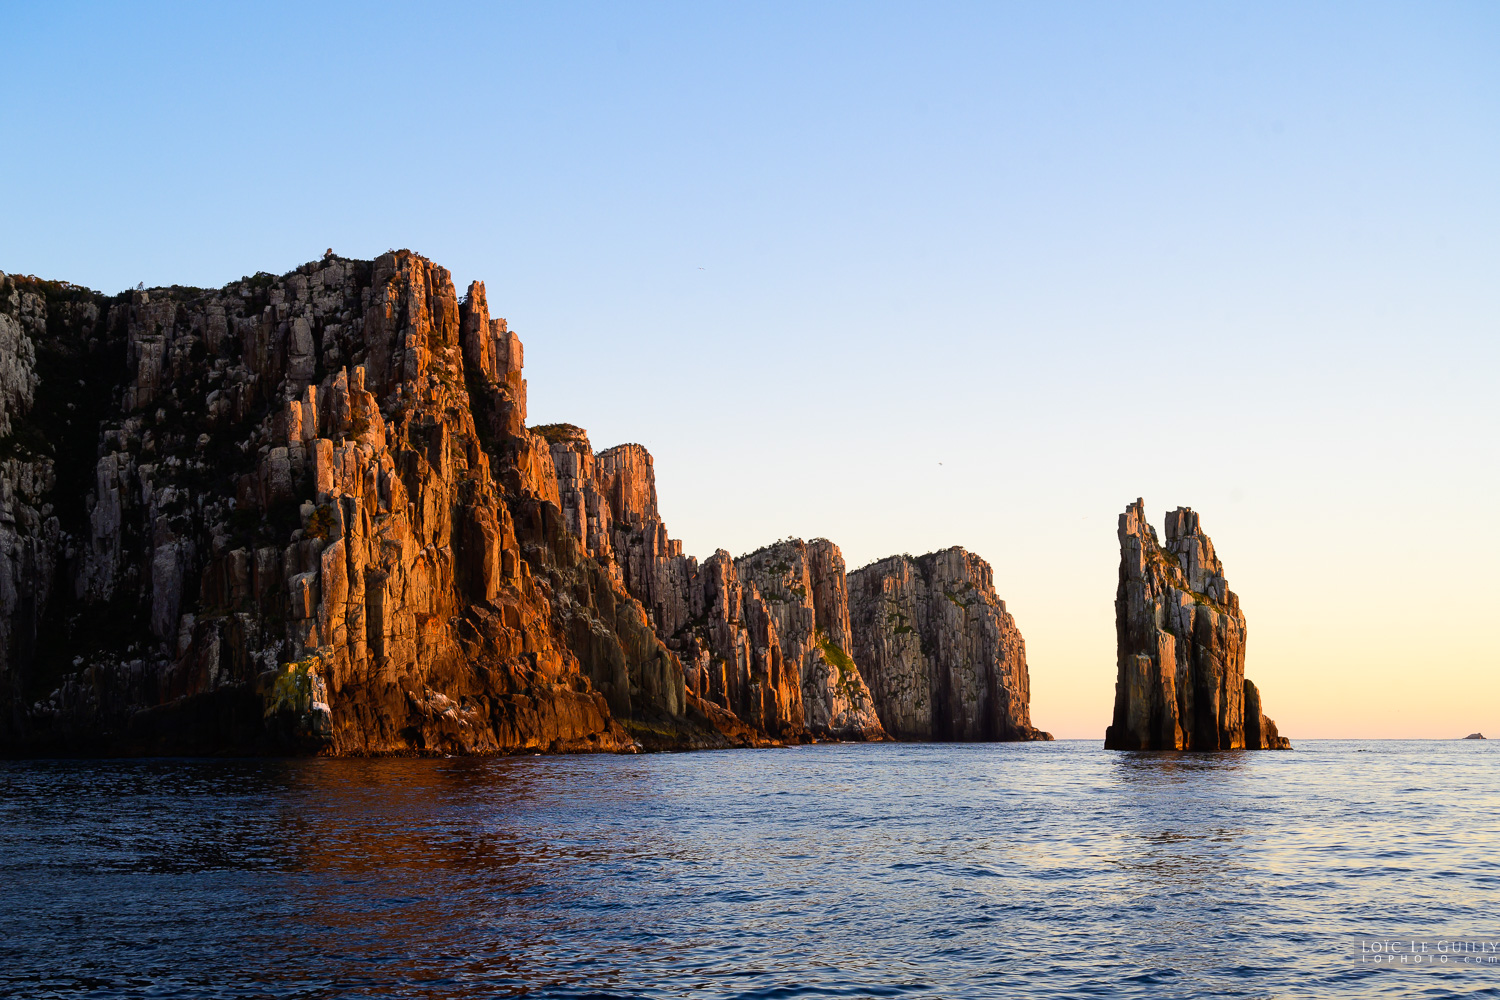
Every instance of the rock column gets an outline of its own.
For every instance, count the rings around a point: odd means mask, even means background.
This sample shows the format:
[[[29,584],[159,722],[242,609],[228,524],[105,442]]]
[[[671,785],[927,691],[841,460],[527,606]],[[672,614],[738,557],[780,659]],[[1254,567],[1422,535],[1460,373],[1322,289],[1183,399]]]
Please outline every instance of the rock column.
[[[1116,601],[1117,643],[1117,683],[1113,723],[1106,732],[1106,748],[1216,750],[1290,747],[1271,721],[1262,715],[1258,691],[1244,676],[1246,626],[1237,595],[1228,589],[1222,566],[1207,535],[1202,532],[1197,513],[1182,507],[1166,515],[1166,546],[1162,546],[1146,517],[1143,501],[1139,499],[1119,517],[1121,561]]]

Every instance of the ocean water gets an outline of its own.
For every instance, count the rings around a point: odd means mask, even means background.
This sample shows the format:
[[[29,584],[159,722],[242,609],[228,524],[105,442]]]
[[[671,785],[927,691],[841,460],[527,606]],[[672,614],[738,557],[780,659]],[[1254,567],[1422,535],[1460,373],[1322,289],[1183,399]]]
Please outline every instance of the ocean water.
[[[1360,937],[1500,936],[1500,743],[1301,741],[1295,751],[1213,755],[1107,753],[1097,741],[1015,745],[843,745],[671,755],[485,759],[0,761],[0,995],[26,997],[1079,997],[1500,997],[1500,966],[1371,967]]]

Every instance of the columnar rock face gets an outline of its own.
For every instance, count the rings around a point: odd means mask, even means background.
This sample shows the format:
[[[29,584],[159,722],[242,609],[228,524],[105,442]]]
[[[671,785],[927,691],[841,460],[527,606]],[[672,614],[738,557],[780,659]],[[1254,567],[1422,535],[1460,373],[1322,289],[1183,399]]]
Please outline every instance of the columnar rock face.
[[[1262,712],[1259,691],[1244,676],[1246,626],[1237,595],[1228,589],[1222,566],[1194,511],[1181,507],[1166,516],[1166,547],[1160,545],[1139,498],[1120,518],[1121,563],[1116,603],[1117,635],[1117,680],[1114,719],[1105,736],[1107,749],[1288,749],[1290,744]]]
[[[870,691],[853,656],[844,558],[837,546],[823,538],[806,543],[792,539],[769,546],[734,561],[738,574],[751,583],[773,621],[786,669],[799,675],[804,722],[813,731],[869,740],[885,735]]]
[[[262,274],[219,290],[155,289],[108,298],[66,285],[0,275],[0,747],[23,751],[191,752],[306,749],[345,753],[427,750],[622,749],[633,743],[619,723],[691,728],[681,666],[651,629],[645,611],[563,526],[549,445],[526,429],[521,342],[488,313],[482,284],[460,299],[447,271],[403,250],[367,263],[330,257],[279,278]]]
[[[20,696],[15,677],[16,664],[34,656],[42,610],[47,605],[62,537],[52,498],[56,484],[55,463],[51,456],[31,450],[41,436],[26,420],[35,406],[38,385],[36,341],[46,339],[46,311],[43,296],[31,288],[42,283],[24,281],[19,287],[14,278],[0,273],[0,682],[0,696],[10,703]],[[29,441],[19,439],[26,430],[32,431]],[[97,320],[97,309],[89,321]]]
[[[915,558],[895,555],[848,574],[853,656],[861,664],[887,732],[899,739],[950,741],[1050,740],[1051,736],[1032,727],[1029,711],[1029,679],[1024,642],[1014,620],[994,591],[991,567],[982,559],[957,547]]]
[[[757,745],[825,738],[886,739],[885,712],[905,735],[937,739],[1009,739],[1038,735],[1029,726],[1024,648],[979,559],[939,552],[905,571],[924,580],[899,597],[927,640],[915,646],[926,695],[900,694],[904,654],[862,638],[840,551],[826,539],[783,541],[735,560],[722,549],[700,564],[670,537],[659,514],[652,455],[633,443],[594,453],[585,432],[568,424],[528,427],[523,345],[503,319],[492,318],[481,282],[459,295],[447,270],[405,250],[365,262],[329,256],[279,277],[262,272],[220,289],[154,288],[107,297],[69,284],[0,274],[0,753],[357,753],[560,751]],[[883,685],[865,682],[863,657],[870,656]]]
[[[653,458],[642,445],[625,443],[594,455],[584,430],[560,423],[535,429],[550,442],[563,520],[584,546],[646,608],[656,632],[682,663],[688,691],[706,712],[718,708],[766,739],[791,740],[811,738],[880,739],[885,735],[858,667],[849,656],[847,604],[842,556],[830,541],[784,542],[736,560],[721,550],[701,564],[670,537],[658,511]]]

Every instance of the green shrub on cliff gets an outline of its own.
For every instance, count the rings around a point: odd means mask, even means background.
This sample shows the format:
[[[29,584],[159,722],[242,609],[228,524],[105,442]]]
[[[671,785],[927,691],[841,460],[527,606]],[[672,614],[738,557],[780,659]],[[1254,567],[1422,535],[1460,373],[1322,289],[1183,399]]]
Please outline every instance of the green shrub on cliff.
[[[839,674],[837,686],[848,695],[854,694],[857,690],[860,677],[856,665],[850,656],[838,645],[832,641],[822,628],[815,630],[814,639],[826,661],[835,667]]]
[[[312,709],[313,682],[311,673],[321,662],[319,657],[314,656],[301,660],[284,664],[282,671],[276,677],[266,701],[265,715],[269,717],[283,710],[303,715]]]

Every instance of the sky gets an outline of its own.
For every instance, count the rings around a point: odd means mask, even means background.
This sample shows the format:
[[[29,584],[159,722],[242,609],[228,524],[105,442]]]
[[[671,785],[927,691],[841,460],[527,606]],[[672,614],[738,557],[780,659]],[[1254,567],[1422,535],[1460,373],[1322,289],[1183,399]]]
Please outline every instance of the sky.
[[[1028,644],[1035,724],[1061,737],[1101,739],[1113,702],[1117,516],[1139,495],[1157,524],[1179,504],[1199,511],[1248,618],[1247,670],[1284,735],[1297,738],[1500,736],[1500,526],[1500,7],[1492,3],[326,4],[6,4],[0,43],[0,270],[74,281],[111,293],[138,283],[218,286],[259,270],[281,273],[332,249],[355,258],[408,247],[487,287],[490,304],[525,341],[531,421],[581,424],[597,448],[637,440],[655,455],[662,517],[690,554],[743,553],[785,536],[832,538],[852,568],[889,554],[962,545],[986,558]]]

